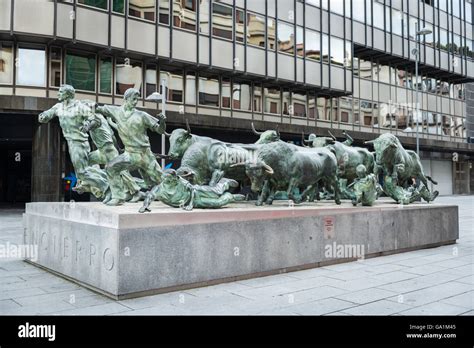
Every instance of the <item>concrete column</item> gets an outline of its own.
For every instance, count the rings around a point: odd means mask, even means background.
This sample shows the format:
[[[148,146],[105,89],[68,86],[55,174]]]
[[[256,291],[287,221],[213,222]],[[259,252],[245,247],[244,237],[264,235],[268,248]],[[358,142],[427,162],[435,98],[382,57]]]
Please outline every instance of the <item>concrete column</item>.
[[[64,194],[63,189],[62,176],[64,164],[64,154],[61,137],[61,130],[57,121],[53,121],[46,124],[38,125],[33,137],[32,154],[32,202],[50,201],[63,201]]]

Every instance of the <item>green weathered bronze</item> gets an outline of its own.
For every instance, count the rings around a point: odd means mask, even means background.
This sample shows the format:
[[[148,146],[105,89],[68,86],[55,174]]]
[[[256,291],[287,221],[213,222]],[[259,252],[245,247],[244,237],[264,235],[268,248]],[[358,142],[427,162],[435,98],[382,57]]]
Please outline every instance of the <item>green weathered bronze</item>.
[[[64,85],[60,87],[58,94],[58,103],[51,108],[41,113],[38,118],[40,123],[47,123],[55,117],[58,117],[64,138],[66,139],[71,160],[78,180],[78,185],[73,189],[79,193],[86,192],[91,192],[98,198],[104,198],[109,187],[105,171],[99,168],[91,166],[90,159],[91,148],[90,148],[88,131],[93,127],[100,127],[101,121],[94,112],[89,103],[75,100],[75,91],[73,87],[68,85]]]
[[[376,163],[374,171],[375,175],[381,173],[385,176],[384,191],[391,197],[398,202],[406,202],[411,203],[413,194],[417,192],[422,198],[428,202],[433,201],[438,195],[437,191],[430,193],[428,186],[428,180],[434,184],[438,184],[432,178],[424,174],[423,168],[419,157],[416,152],[409,150],[405,150],[397,137],[390,133],[381,134],[376,140],[366,142],[366,144],[373,144],[376,155]],[[423,187],[414,189],[412,188],[413,191],[406,190],[414,185],[412,184],[418,180],[422,183]]]
[[[357,166],[357,178],[352,184],[348,186],[348,189],[352,189],[352,204],[356,206],[361,203],[364,206],[372,206],[383,191],[382,187],[381,187],[377,181],[377,177],[372,173],[367,173],[367,170],[365,166],[361,164],[362,165]]]
[[[234,180],[230,179],[221,179],[215,186],[201,185],[193,185],[185,179],[177,175],[176,171],[172,169],[168,169],[163,172],[161,183],[153,188],[147,195],[144,203],[139,212],[143,213],[150,210],[149,207],[154,200],[158,200],[170,206],[183,208],[185,210],[191,210],[194,208],[208,208],[212,209],[221,208],[230,203],[244,200],[245,196],[236,194],[232,194],[226,191],[232,188],[238,187],[238,183]]]
[[[124,95],[124,104],[121,106],[114,106],[108,105],[97,107],[97,112],[111,119],[112,124],[116,127],[120,138],[125,146],[124,152],[110,161],[107,165],[106,169],[112,195],[112,199],[106,204],[111,205],[120,205],[125,201],[126,195],[123,189],[121,176],[121,172],[128,170],[137,169],[148,187],[151,188],[161,182],[161,168],[151,150],[149,138],[147,134],[147,130],[153,131],[159,134],[163,134],[166,126],[165,120],[165,116],[161,114],[156,118],[143,111],[136,109],[136,106],[141,93],[137,90],[132,88],[126,91]]]

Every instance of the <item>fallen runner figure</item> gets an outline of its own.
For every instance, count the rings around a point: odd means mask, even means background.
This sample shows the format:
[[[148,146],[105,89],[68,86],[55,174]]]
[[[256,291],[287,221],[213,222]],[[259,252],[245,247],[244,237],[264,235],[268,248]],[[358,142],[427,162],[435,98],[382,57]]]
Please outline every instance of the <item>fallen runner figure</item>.
[[[234,194],[227,192],[230,188],[238,187],[237,181],[230,179],[222,178],[215,186],[201,185],[193,185],[183,178],[177,175],[176,171],[171,168],[163,172],[162,178],[162,182],[149,191],[144,203],[138,212],[143,213],[147,211],[152,211],[148,208],[153,200],[158,200],[172,207],[180,207],[188,211],[194,208],[221,208],[226,205],[233,202],[246,200],[244,195]]]

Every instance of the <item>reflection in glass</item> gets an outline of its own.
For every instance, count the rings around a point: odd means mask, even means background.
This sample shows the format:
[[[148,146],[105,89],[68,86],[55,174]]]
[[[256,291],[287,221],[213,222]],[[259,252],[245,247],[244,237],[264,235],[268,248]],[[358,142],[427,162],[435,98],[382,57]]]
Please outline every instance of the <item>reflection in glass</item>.
[[[150,96],[152,93],[157,91],[157,68],[155,64],[148,64],[146,65],[145,78],[145,93],[146,97]]]
[[[233,102],[233,108],[241,110],[250,111],[251,109],[251,87],[250,83],[242,83],[234,80],[232,98]]]
[[[287,90],[283,90],[282,95],[282,99],[283,113],[284,115],[288,115],[293,114],[293,111],[291,107],[290,109],[290,92]]]
[[[278,25],[278,51],[285,53],[287,53],[293,55],[294,53],[294,42],[295,44],[294,35],[294,28],[292,25],[281,22],[279,22]]]
[[[196,31],[196,0],[173,0],[173,23],[176,27],[194,31]]]
[[[50,86],[56,87],[60,87],[60,86],[62,82],[62,52],[61,48],[56,47],[52,47],[50,51]]]
[[[303,28],[298,26],[297,28],[296,35],[296,39],[297,55],[303,57],[305,53],[304,48],[304,33]]]
[[[124,14],[124,9],[125,5],[124,1],[126,0],[113,0],[112,3],[112,10],[115,12],[119,13]]]
[[[166,91],[166,96],[168,101],[182,103],[183,101],[183,71],[179,69],[160,69],[160,85],[163,80],[165,81]]]
[[[324,34],[322,36],[322,50],[323,62],[328,63],[330,54],[329,51],[329,41],[328,35]]]
[[[209,0],[200,0],[199,10],[200,12],[199,16],[200,16],[199,22],[200,20],[200,33],[203,34],[209,34],[209,28],[210,24],[209,19]]]
[[[217,3],[213,3],[213,16],[212,27],[213,35],[231,40],[233,37],[232,33],[233,27],[233,8],[228,6],[222,5]]]
[[[5,45],[1,45],[0,48],[0,84],[13,84],[13,52],[12,48]]]
[[[320,34],[317,32],[307,29],[306,30],[306,36],[305,55],[307,59],[315,60],[320,62],[321,52],[320,48],[321,44],[320,39]]]
[[[33,86],[44,87],[46,84],[46,54],[44,49],[33,49],[19,48],[17,53],[18,53],[17,59],[16,82],[18,85]]]
[[[266,113],[279,114],[281,113],[280,106],[281,108],[280,89],[278,88],[264,88],[264,100],[265,108],[264,110]]]
[[[158,1],[159,10],[158,8],[159,14],[159,21],[160,23],[168,25],[169,23],[169,16],[170,4],[170,0],[160,0],[161,1]]]
[[[271,50],[275,50],[276,46],[276,23],[274,19],[268,18],[267,19],[267,23],[268,43],[268,49]]]
[[[140,62],[133,62],[127,59],[118,58],[116,64],[115,86],[116,94],[123,95],[126,90],[130,88],[135,88],[141,92],[142,82],[142,66]]]
[[[94,54],[82,53],[72,53],[70,52],[66,54],[65,64],[66,72],[66,83],[72,86],[76,89],[86,91],[95,91],[96,63],[96,58]]]
[[[222,108],[230,108],[231,106],[231,82],[230,78],[222,78],[222,82],[221,97]]]
[[[292,95],[293,115],[299,117],[305,117],[307,116],[306,107],[306,95],[305,93],[301,93],[293,92]],[[313,113],[314,111],[314,103],[313,105]]]
[[[236,38],[235,38],[237,42],[244,42],[245,19],[244,11],[237,9],[235,9],[235,34]]]
[[[112,68],[113,70],[112,58],[108,57],[101,57],[99,61],[99,91],[100,93],[111,94],[112,92]]]
[[[260,16],[255,14],[247,13],[247,44],[261,47],[265,47],[265,16]],[[269,29],[269,36],[270,34],[270,27]]]
[[[155,0],[129,0],[129,16],[134,17],[145,19],[151,21],[155,21]]]
[[[219,80],[217,76],[209,77],[199,76],[199,105],[213,106],[218,107],[219,105]]]
[[[78,0],[77,2],[80,4],[82,4],[98,8],[102,9],[106,9],[109,7],[107,6],[108,0]]]
[[[186,75],[186,90],[185,88],[186,96],[186,104],[190,104],[195,105],[196,103],[196,74],[193,72],[187,72]]]
[[[254,85],[253,91],[254,97],[254,106],[253,108],[254,112],[262,112],[262,100],[263,102],[262,93],[262,87],[259,85]]]
[[[317,110],[316,107],[316,98],[313,96],[309,96],[308,101],[308,107],[309,111],[308,116],[310,119],[315,119]]]
[[[345,56],[344,41],[341,39],[331,36],[331,62],[334,66],[335,65],[343,66],[345,62],[344,60]]]

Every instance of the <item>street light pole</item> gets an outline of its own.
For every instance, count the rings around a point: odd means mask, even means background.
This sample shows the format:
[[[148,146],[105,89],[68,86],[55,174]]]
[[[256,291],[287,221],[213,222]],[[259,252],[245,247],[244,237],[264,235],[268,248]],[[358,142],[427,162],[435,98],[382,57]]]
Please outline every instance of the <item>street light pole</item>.
[[[416,94],[415,98],[416,112],[416,152],[419,157],[419,135],[418,118],[420,110],[419,109],[419,98],[418,77],[418,69],[420,52],[419,47],[420,49],[419,30],[419,22],[417,22],[416,25],[417,26],[416,31],[416,51],[415,58],[416,56],[415,73],[415,80]]]
[[[418,121],[418,117],[420,113],[419,102],[419,91],[418,82],[419,74],[418,72],[419,68],[420,48],[421,44],[420,37],[431,34],[433,30],[425,28],[421,29],[420,28],[418,20],[415,24],[416,28],[415,29],[416,37],[415,35],[416,43],[416,48],[411,51],[415,56],[416,60],[415,61],[415,81],[414,85],[416,89],[415,97],[416,113],[416,152],[419,156],[419,136]]]

